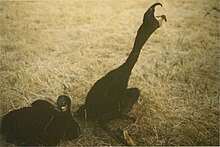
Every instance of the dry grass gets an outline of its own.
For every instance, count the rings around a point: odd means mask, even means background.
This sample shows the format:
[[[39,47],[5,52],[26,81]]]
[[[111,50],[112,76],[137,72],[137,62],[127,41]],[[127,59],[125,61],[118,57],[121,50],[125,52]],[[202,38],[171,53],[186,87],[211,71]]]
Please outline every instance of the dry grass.
[[[74,111],[84,102],[87,93],[96,80],[102,77],[109,71],[123,63],[131,50],[136,32],[141,23],[143,14],[149,6],[158,0],[132,0],[78,1],[50,1],[12,2],[0,1],[0,20],[1,24],[0,39],[0,100],[1,104],[0,117],[11,110],[26,106],[38,98],[55,101],[59,95],[64,94],[71,96]],[[220,67],[219,62],[220,32],[219,28],[220,16],[219,0],[161,0],[165,8],[158,8],[157,14],[167,14],[168,22],[163,27],[153,34],[144,47],[130,79],[129,86],[141,88],[141,97],[130,114],[138,118],[135,124],[127,124],[127,128],[137,145],[219,145],[219,95]],[[113,140],[92,122],[86,122],[79,120],[83,132],[80,138],[69,142],[62,141],[61,145],[70,146],[75,145],[79,146],[90,145],[121,145]],[[2,139],[0,145],[6,145]]]

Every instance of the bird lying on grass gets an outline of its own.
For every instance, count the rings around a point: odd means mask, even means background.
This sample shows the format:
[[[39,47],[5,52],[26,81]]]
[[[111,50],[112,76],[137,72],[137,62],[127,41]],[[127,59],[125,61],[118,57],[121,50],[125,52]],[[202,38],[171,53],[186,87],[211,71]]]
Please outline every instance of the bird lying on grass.
[[[69,97],[62,95],[57,98],[57,108],[48,102],[44,100],[37,100],[32,103],[30,107],[26,107],[11,111],[3,116],[1,124],[1,133],[5,138],[6,142],[21,146],[36,146],[43,145],[52,146],[56,145],[60,143],[60,139],[64,139],[71,140],[75,138],[79,137],[80,132],[80,128],[76,122],[73,118],[70,109],[71,101]]]

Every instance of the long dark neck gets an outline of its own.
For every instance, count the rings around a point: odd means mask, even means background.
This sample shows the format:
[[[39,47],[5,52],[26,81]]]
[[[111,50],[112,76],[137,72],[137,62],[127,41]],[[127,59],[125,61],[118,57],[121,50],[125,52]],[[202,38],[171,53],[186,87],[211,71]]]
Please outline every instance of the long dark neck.
[[[140,27],[137,32],[137,36],[136,36],[133,48],[130,54],[127,59],[123,65],[126,66],[127,69],[131,72],[134,66],[137,61],[142,48],[145,43],[151,35],[156,29],[157,28],[153,29],[151,28],[147,26],[147,25],[143,23]]]

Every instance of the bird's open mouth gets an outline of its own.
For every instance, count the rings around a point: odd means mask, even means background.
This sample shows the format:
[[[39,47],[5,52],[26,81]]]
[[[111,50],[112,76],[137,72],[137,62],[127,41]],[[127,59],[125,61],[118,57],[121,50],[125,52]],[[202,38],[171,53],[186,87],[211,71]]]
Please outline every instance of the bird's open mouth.
[[[155,18],[156,18],[159,23],[159,27],[161,27],[164,19],[165,22],[167,22],[167,19],[165,15],[163,15],[155,16],[154,14],[155,12],[155,7],[158,6],[162,7],[162,4],[160,3],[156,3],[154,4],[150,7],[146,13],[149,12],[150,15],[154,15]]]

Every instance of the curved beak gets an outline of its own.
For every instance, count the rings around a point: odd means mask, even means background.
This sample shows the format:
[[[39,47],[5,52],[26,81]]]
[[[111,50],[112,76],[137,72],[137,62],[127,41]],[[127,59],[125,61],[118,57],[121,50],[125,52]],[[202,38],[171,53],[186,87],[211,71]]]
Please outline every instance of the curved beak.
[[[162,4],[160,3],[157,3],[153,4],[150,8],[156,9],[154,8],[159,5],[160,6],[162,7]]]
[[[167,19],[165,15],[161,15],[159,16],[155,16],[155,17],[159,23],[159,27],[161,27],[163,22],[163,21],[167,22]],[[161,6],[162,8],[162,4],[160,3],[156,3],[154,4],[149,8],[155,9],[156,6]]]
[[[165,15],[161,15],[159,16],[155,16],[155,17],[159,23],[159,27],[161,27],[163,22],[163,21],[167,22],[167,19]],[[160,6],[163,7],[161,3],[157,3],[153,4],[150,8],[152,8],[154,11],[156,6]]]
[[[154,22],[157,21],[159,23],[157,27],[161,27],[162,25],[163,20],[166,21],[167,21],[166,17],[165,15],[155,16],[154,12],[155,14],[155,7],[158,6],[162,7],[162,4],[160,3],[156,3],[151,6],[150,7],[145,13],[144,15],[143,22],[146,23],[150,21],[150,22]]]

